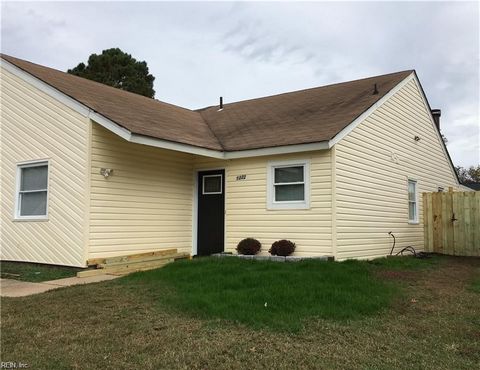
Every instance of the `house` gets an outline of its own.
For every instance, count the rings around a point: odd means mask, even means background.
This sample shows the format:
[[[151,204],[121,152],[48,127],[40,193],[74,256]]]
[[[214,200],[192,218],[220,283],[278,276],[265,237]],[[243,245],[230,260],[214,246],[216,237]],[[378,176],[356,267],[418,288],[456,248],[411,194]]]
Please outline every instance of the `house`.
[[[206,255],[221,251],[234,251],[238,242],[247,236],[262,241],[264,254],[273,241],[285,238],[297,243],[296,256],[332,256],[336,259],[381,257],[389,253],[391,246],[390,230],[396,235],[398,248],[411,245],[420,250],[424,244],[422,193],[460,187],[448,153],[439,133],[439,110],[431,111],[415,71],[406,71],[267,97],[214,106],[194,111],[120,90],[9,56],[1,55],[1,259],[78,266],[85,266],[88,259],[173,248],[196,255]]]
[[[461,185],[461,189],[462,187],[463,191],[480,191],[480,183],[476,182],[471,182],[473,183],[462,183]]]

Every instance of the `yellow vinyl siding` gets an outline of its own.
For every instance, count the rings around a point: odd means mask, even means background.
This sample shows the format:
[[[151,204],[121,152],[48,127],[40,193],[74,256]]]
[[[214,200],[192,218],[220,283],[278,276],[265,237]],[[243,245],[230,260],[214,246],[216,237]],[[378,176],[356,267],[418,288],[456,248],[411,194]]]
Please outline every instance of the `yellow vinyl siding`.
[[[386,255],[390,251],[392,239],[387,232],[392,231],[397,238],[397,247],[413,246],[418,250],[423,250],[423,209],[421,193],[435,191],[441,185],[447,192],[449,186],[457,186],[455,178],[438,136],[432,123],[416,82],[412,79],[408,83],[336,145],[336,217],[338,258],[372,258]],[[408,224],[408,190],[407,183],[409,178],[417,181],[418,195],[419,225]],[[414,140],[415,135],[421,137],[419,142]]]
[[[1,259],[65,265],[85,266],[86,248],[85,243],[87,174],[88,120],[84,117],[3,68],[1,72],[1,233]],[[48,220],[20,221],[14,220],[14,211],[16,195],[16,172],[18,162],[38,160],[49,160]]]
[[[262,254],[268,254],[268,250],[273,242],[280,239],[290,239],[298,245],[295,255],[332,255],[331,242],[331,167],[329,151],[312,152],[228,160],[214,160],[203,157],[196,157],[195,168],[203,170],[215,168],[225,168],[226,176],[225,194],[226,212],[225,226],[226,238],[225,250],[234,252],[239,241],[247,237],[257,238],[262,244]],[[273,161],[286,161],[288,160],[310,160],[310,209],[267,210],[267,180],[268,162]],[[236,181],[237,175],[247,175],[245,180]]]
[[[191,155],[127,142],[99,125],[93,122],[91,176],[89,258],[103,257],[144,252],[154,250],[173,248],[190,253],[192,242],[193,162]],[[100,174],[100,168],[109,168],[113,170],[112,175],[106,179]]]

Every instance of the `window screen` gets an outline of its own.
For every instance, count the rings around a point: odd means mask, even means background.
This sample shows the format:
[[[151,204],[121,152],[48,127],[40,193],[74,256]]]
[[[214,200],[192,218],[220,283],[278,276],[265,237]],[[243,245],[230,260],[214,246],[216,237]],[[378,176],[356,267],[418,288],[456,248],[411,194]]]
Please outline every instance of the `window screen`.
[[[299,201],[304,201],[305,199],[304,165],[299,166],[285,167],[278,167],[274,168],[274,202]]]
[[[48,164],[45,162],[19,166],[19,178],[18,209],[18,216],[47,216],[48,177]]]

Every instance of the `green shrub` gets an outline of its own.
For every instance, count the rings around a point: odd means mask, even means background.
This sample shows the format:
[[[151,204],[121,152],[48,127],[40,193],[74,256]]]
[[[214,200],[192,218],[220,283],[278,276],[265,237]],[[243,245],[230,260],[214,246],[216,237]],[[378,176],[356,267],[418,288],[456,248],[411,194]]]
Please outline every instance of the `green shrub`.
[[[261,243],[257,240],[253,238],[248,238],[241,240],[238,244],[236,250],[237,250],[239,254],[246,255],[254,255],[258,253],[260,251],[261,247]]]
[[[296,246],[295,243],[294,243],[289,240],[280,240],[273,243],[269,251],[270,254],[280,256],[288,256],[292,254],[295,250]]]

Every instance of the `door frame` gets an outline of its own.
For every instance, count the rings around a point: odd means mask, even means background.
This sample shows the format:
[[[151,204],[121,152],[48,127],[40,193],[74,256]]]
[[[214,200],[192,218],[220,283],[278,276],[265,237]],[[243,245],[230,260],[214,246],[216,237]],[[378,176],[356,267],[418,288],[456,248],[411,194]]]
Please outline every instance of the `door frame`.
[[[204,168],[194,169],[193,174],[194,179],[193,196],[192,224],[192,251],[191,255],[196,257],[198,250],[198,193],[200,185],[198,179],[199,172],[221,170],[223,170],[225,175],[223,180],[224,210],[225,217],[224,218],[224,249],[225,251],[227,237],[226,226],[226,207],[227,175],[227,171],[226,167],[215,167],[211,168]]]

